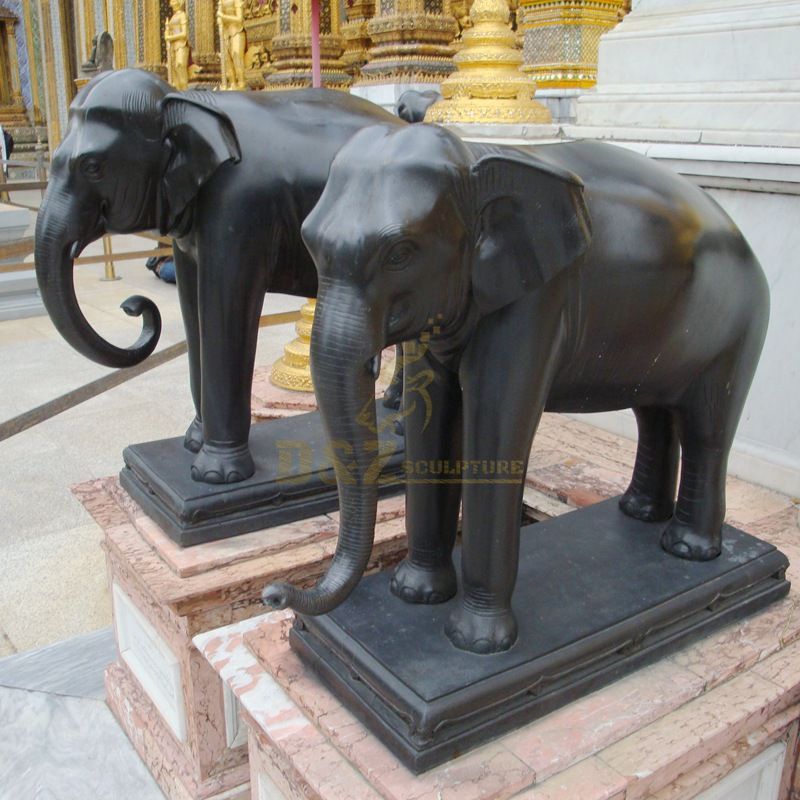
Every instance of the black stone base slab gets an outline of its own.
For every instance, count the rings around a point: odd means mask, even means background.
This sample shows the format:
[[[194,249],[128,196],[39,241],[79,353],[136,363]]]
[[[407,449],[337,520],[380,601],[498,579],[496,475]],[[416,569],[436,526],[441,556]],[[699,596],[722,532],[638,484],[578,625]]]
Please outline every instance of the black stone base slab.
[[[283,419],[264,421],[251,426],[250,447],[256,466],[255,474],[247,480],[233,484],[212,485],[191,480],[191,468],[195,455],[184,448],[182,437],[128,446],[123,453],[125,466],[120,475],[121,485],[178,545],[189,546],[286,523],[336,510],[338,506],[337,484],[327,449],[327,440],[318,411]],[[377,402],[378,427],[381,432],[381,448],[383,465],[380,480],[382,497],[403,491],[404,440],[394,433],[393,418],[397,415]]]
[[[519,640],[507,653],[480,656],[455,649],[442,630],[455,599],[438,606],[409,605],[389,594],[390,574],[380,573],[364,579],[348,601],[326,617],[300,617],[291,633],[291,645],[322,679],[404,764],[418,774],[524,723],[544,715],[728,623],[743,617],[788,594],[787,558],[771,545],[727,525],[724,530],[723,555],[708,563],[687,562],[663,552],[658,541],[665,524],[644,523],[622,515],[616,498],[523,529],[519,574],[513,604],[519,625]]]

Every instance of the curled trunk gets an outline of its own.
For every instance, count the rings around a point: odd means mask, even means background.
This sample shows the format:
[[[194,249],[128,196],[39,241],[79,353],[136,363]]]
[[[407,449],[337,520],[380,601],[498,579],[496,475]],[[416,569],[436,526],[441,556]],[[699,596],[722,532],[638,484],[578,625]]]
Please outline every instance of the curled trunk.
[[[380,346],[367,329],[366,313],[358,299],[342,289],[332,289],[321,282],[311,345],[312,374],[319,408],[331,446],[338,487],[340,508],[340,526],[336,550],[329,568],[317,585],[306,591],[284,583],[272,584],[264,590],[262,597],[265,604],[275,609],[289,607],[302,614],[315,615],[328,613],[345,600],[354,589],[368,565],[373,545],[377,503],[377,474],[373,469],[378,452],[374,395],[374,356]]]
[[[94,361],[108,367],[121,368],[136,365],[152,353],[159,339],[161,328],[161,319],[157,307],[150,299],[137,295],[129,298],[120,306],[129,316],[142,316],[142,331],[137,341],[129,348],[117,347],[100,336],[87,321],[81,310],[75,294],[73,277],[74,259],[85,246],[103,234],[99,211],[91,218],[84,206],[52,182],[38,214],[35,235],[35,259],[37,280],[44,304],[57,330],[77,351]]]

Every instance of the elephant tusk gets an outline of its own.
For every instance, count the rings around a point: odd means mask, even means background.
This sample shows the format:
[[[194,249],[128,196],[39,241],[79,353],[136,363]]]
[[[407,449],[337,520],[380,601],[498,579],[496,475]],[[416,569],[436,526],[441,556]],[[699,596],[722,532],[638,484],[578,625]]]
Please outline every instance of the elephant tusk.
[[[380,374],[381,368],[381,364],[382,352],[380,351],[367,362],[367,371],[373,376],[373,380],[377,380]]]

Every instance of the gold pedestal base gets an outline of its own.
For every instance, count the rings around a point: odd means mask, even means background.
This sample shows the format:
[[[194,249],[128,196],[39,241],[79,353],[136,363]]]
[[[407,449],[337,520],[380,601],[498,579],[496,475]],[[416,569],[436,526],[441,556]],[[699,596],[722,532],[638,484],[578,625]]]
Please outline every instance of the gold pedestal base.
[[[467,97],[461,98],[454,97],[436,104],[426,115],[425,121],[438,123],[515,124],[546,124],[551,122],[552,118],[548,108],[535,101],[515,99],[487,99]]]
[[[270,380],[274,385],[291,390],[305,392],[314,392],[310,369],[310,339],[316,305],[316,300],[310,299],[301,309],[301,316],[295,327],[298,337],[284,347],[284,356],[273,365]]]
[[[454,58],[457,70],[441,84],[441,91],[444,99],[428,108],[425,122],[451,123],[516,124],[538,124],[552,122],[548,108],[533,99],[536,84],[520,71],[522,55],[515,45],[516,37],[509,25],[509,8],[506,0],[475,0],[470,11],[471,27],[463,31],[461,48]]]

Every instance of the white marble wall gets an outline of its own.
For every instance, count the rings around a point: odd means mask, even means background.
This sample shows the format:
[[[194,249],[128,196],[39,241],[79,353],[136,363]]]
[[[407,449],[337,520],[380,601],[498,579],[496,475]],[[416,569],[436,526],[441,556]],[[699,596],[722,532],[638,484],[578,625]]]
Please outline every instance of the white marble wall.
[[[579,98],[576,125],[563,129],[570,138],[606,138],[663,162],[710,192],[741,228],[764,267],[771,288],[772,310],[768,336],[730,461],[731,473],[800,497],[800,372],[797,355],[800,338],[796,307],[800,283],[800,83],[800,0],[637,0],[631,13],[601,41],[597,91]],[[630,414],[594,415],[598,425],[635,437],[635,424]]]
[[[736,132],[738,142],[764,143],[763,136],[771,143],[800,144],[800,0],[639,0],[630,14],[601,40],[597,91],[583,96],[578,103],[577,122],[581,126],[648,129],[647,138],[656,138],[660,129],[685,131],[688,141],[730,141],[714,132]]]

